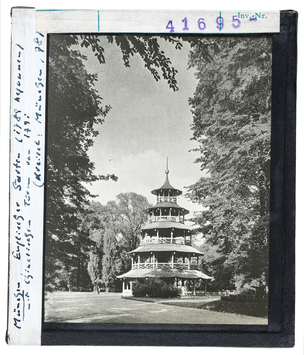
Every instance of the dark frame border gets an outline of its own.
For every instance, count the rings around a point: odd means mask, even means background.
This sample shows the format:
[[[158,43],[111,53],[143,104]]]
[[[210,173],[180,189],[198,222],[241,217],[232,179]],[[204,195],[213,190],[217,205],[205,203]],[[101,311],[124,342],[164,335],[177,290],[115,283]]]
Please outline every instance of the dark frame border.
[[[296,77],[297,55],[297,12],[290,10],[280,11],[280,34],[249,34],[240,36],[271,36],[273,40],[273,61],[271,151],[271,187],[270,194],[271,202],[270,225],[270,259],[269,326],[219,325],[176,325],[130,324],[80,324],[42,323],[41,345],[82,345],[177,346],[258,347],[294,347],[295,307],[295,166],[296,124]]]

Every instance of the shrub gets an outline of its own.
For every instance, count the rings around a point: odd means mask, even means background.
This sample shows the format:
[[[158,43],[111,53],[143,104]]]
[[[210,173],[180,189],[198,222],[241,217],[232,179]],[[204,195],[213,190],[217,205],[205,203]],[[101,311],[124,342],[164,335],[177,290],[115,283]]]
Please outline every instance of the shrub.
[[[221,300],[223,301],[236,302],[257,302],[262,303],[260,302],[267,303],[268,301],[268,297],[263,293],[255,293],[257,294],[250,292],[241,292],[243,293],[237,295],[233,294],[232,294],[228,296],[221,296]]]
[[[149,279],[143,280],[134,285],[133,290],[133,296],[138,297],[143,297],[164,298],[175,298],[179,296],[180,295],[180,291],[177,287],[162,280],[157,278],[151,278]]]

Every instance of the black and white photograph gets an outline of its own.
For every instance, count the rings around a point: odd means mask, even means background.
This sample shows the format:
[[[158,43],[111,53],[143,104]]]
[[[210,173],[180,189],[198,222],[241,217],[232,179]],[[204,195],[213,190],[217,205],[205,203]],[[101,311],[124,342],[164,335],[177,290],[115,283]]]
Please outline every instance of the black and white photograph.
[[[44,274],[44,323],[138,323],[177,324],[229,324],[268,325],[270,189],[272,73],[272,36],[205,36],[110,34],[49,34],[48,39],[48,62],[45,219]]]

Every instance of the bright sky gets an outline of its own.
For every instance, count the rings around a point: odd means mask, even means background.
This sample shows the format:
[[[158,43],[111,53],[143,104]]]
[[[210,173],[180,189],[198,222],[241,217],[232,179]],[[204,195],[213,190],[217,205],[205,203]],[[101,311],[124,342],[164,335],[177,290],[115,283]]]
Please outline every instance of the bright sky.
[[[106,104],[112,107],[103,124],[97,128],[100,132],[89,154],[96,167],[95,174],[103,174],[112,173],[119,177],[117,182],[107,181],[96,182],[90,188],[91,192],[100,195],[96,200],[104,204],[113,199],[121,192],[133,192],[146,196],[151,203],[155,203],[155,196],[150,193],[153,189],[160,187],[165,179],[166,156],[169,156],[169,180],[173,186],[185,192],[184,187],[196,182],[202,174],[198,164],[193,163],[197,156],[195,152],[188,151],[197,146],[195,142],[190,140],[192,133],[190,129],[192,117],[188,100],[194,93],[197,84],[193,70],[187,70],[187,62],[189,50],[188,44],[184,43],[185,49],[178,51],[170,44],[162,40],[163,48],[178,71],[177,79],[180,91],[175,92],[169,88],[165,80],[156,81],[145,67],[140,57],[132,57],[129,68],[124,67],[120,50],[116,45],[108,45],[105,40],[105,47],[106,65],[100,65],[95,57],[88,59],[88,70],[93,73],[98,73],[99,80],[96,88]],[[193,204],[181,196],[178,203],[191,211],[201,210],[200,206]]]

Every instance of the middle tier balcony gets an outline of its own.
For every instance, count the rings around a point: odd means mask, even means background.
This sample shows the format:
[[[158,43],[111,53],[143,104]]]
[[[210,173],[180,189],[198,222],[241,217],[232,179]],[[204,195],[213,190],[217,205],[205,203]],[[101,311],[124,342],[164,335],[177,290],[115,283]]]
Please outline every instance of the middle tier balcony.
[[[183,236],[177,237],[167,237],[151,236],[147,235],[140,240],[140,245],[153,244],[178,244],[187,245],[191,246],[191,240],[190,236],[182,237]]]
[[[184,225],[184,217],[182,216],[150,216],[147,223],[150,224],[150,223],[161,222],[172,222],[183,223]]]

